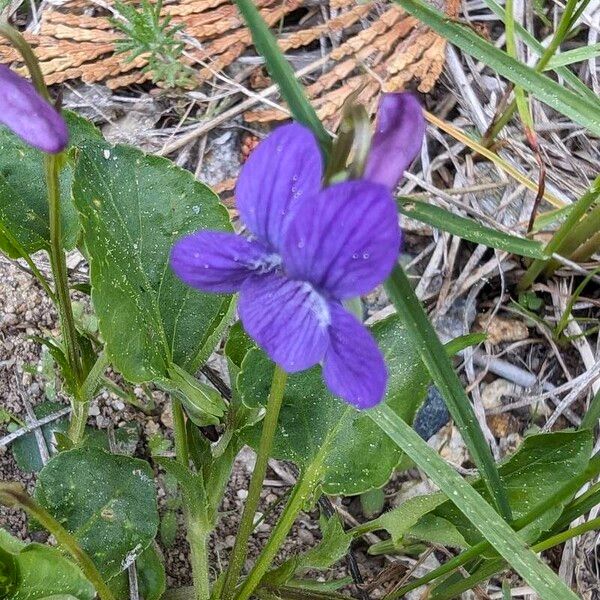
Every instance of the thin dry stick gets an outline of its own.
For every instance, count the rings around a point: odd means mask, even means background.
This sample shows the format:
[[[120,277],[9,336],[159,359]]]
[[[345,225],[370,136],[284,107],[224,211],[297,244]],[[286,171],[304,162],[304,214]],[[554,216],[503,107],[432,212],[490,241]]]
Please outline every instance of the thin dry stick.
[[[555,410],[546,423],[543,428],[544,431],[548,431],[565,410],[578,399],[583,392],[587,391],[588,387],[597,379],[600,374],[600,360],[589,370],[584,373],[583,376],[582,384],[574,388],[557,406]]]
[[[209,121],[198,126],[199,127],[180,137],[180,138],[165,146],[158,154],[162,156],[168,155],[180,149],[189,143],[206,134],[223,123],[232,119],[260,102],[264,99],[276,93],[279,89],[277,85],[272,85],[253,97],[248,98],[242,102],[218,115]],[[325,56],[295,73],[299,77],[312,73],[328,62],[329,58]]]
[[[71,407],[67,407],[41,419],[36,419],[35,421],[31,421],[24,426],[0,439],[0,448],[6,447],[15,440],[27,434],[44,425],[57,420],[64,416],[68,415],[71,411]]]

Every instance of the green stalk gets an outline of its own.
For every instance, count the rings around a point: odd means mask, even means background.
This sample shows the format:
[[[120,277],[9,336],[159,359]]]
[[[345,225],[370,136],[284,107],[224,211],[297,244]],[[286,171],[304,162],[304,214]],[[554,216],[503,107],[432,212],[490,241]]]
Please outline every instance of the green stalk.
[[[569,32],[574,13],[578,0],[568,0],[554,35],[550,43],[542,54],[537,63],[533,68],[536,72],[540,73],[544,71],[549,62],[553,57],[564,39]],[[482,140],[482,144],[487,147],[490,145],[500,132],[508,123],[511,119],[517,106],[517,101],[515,98],[496,122],[492,124]],[[505,17],[507,29],[509,16]],[[508,4],[504,14],[508,16]]]
[[[8,483],[0,483],[0,503],[10,506],[20,506],[54,536],[59,545],[68,552],[79,566],[86,577],[96,590],[101,600],[115,600],[115,599],[90,557],[79,545],[76,539],[44,508],[40,505],[30,496],[26,492],[20,484],[7,482]]]
[[[83,373],[78,338],[69,291],[66,259],[62,244],[60,198],[60,193],[58,176],[59,172],[59,165],[56,155],[45,155],[45,166],[48,201],[50,237],[50,259],[55,281],[55,287],[61,326],[67,360],[75,379],[74,386],[78,391],[83,381]],[[88,412],[88,404],[75,397],[72,401],[73,409],[69,431],[69,436],[76,447],[81,441]]]
[[[587,411],[582,420],[580,427],[582,429],[589,429],[594,430],[600,418],[600,390],[595,395],[590,402],[589,407]]]
[[[184,512],[187,528],[187,536],[190,547],[190,559],[194,592],[194,599],[199,600],[207,600],[210,596],[210,585],[208,555],[208,539],[210,532],[205,524],[206,514],[199,514],[203,507],[198,506],[183,494]],[[188,471],[190,459],[184,412],[180,401],[172,396],[173,423],[176,457],[178,462]]]
[[[18,30],[4,21],[0,23],[0,34],[8,40],[10,44],[14,46],[21,55],[26,66],[30,74],[33,84],[38,92],[46,100],[51,104],[51,98],[44,80],[39,64],[38,60],[32,49]]]
[[[552,508],[563,503],[580,489],[586,482],[600,474],[600,452],[591,458],[586,469],[579,475],[569,481],[553,494],[539,503],[530,511],[512,523],[513,530],[519,531]],[[471,560],[489,552],[493,549],[490,543],[486,541],[482,541],[420,578],[408,584],[385,596],[384,600],[397,600],[409,592],[422,586],[466,564]]]
[[[596,483],[589,488],[586,492],[572,502],[563,513],[554,528],[554,530],[566,527],[574,520],[585,514],[600,503],[600,483]]]
[[[260,501],[260,496],[275,435],[286,383],[287,375],[280,367],[276,366],[268,398],[257,455],[256,463],[249,486],[248,495],[244,508],[239,528],[229,562],[223,585],[222,598],[226,600],[232,599],[247,555],[248,542],[254,528],[254,517]]]
[[[385,284],[386,291],[397,310],[398,314],[419,350],[420,356],[441,393],[454,420],[498,510],[505,520],[512,521],[512,515],[505,488],[497,469],[490,450],[477,421],[474,411],[459,379],[455,372],[445,351],[426,314],[414,292],[407,277],[400,266],[396,266]]]
[[[336,426],[328,433],[321,447],[296,484],[280,518],[270,535],[268,540],[253,568],[235,596],[235,600],[248,600],[259,585],[262,579],[271,566],[302,508],[318,486],[323,473],[324,464],[338,431],[346,424],[348,419],[353,418],[355,413],[354,408],[348,407]]]
[[[600,195],[600,176],[598,176],[586,192],[573,206],[566,219],[556,232],[548,243],[545,248],[545,252],[549,257],[556,253],[568,237],[573,228],[579,223],[580,219],[584,216]],[[536,259],[530,265],[518,284],[518,289],[522,291],[530,287],[538,276],[544,269],[548,263],[548,259]]]
[[[570,257],[572,261],[579,262],[583,262],[587,261],[590,257],[600,249],[600,230],[578,248],[576,251],[574,251]]]
[[[45,155],[45,170],[48,200],[50,239],[50,259],[55,281],[55,295],[58,306],[62,331],[68,363],[74,375],[76,389],[81,385],[83,378],[77,333],[75,326],[69,292],[66,263],[62,245],[60,199],[60,194],[58,178],[59,170],[57,155]],[[52,101],[43,77],[37,58],[29,45],[20,33],[6,22],[0,22],[0,35],[4,36],[21,54],[30,74],[33,84],[40,95],[48,102]],[[87,415],[86,405],[77,407],[78,397],[72,400],[73,409],[69,434],[74,444],[79,444]]]
[[[575,225],[569,235],[560,246],[558,253],[565,257],[569,257],[584,243],[598,233],[600,226],[600,203],[598,203],[584,216],[580,222]]]

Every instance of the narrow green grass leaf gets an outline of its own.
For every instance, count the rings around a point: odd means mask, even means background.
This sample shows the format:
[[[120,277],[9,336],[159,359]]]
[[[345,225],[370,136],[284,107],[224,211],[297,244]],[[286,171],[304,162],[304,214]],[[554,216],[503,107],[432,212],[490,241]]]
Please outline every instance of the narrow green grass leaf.
[[[568,90],[553,80],[511,57],[507,53],[500,50],[477,34],[467,26],[451,20],[444,14],[421,0],[394,0],[402,7],[466,53],[483,62],[494,71],[526,90],[543,102],[587,128],[596,135],[600,135],[600,102],[583,97]]]
[[[559,66],[555,68],[556,73],[562,77],[569,86],[581,96],[595,103],[598,99],[594,91],[588,87],[571,71],[568,68]],[[515,31],[528,47],[540,56],[544,53],[545,47],[521,25],[515,22]],[[494,0],[484,0],[485,3],[504,23],[505,19],[505,9]]]
[[[585,46],[571,50],[558,54],[551,58],[545,70],[552,70],[600,56],[600,43],[596,43],[588,46]]]
[[[401,267],[397,265],[385,284],[386,291],[397,310],[399,316],[413,340],[434,382],[440,391],[473,459],[500,513],[508,520],[513,519],[505,490],[489,448],[480,428],[473,409],[458,377],[453,369],[446,352]]]
[[[428,203],[407,198],[398,198],[399,211],[404,215],[425,223],[469,241],[505,251],[521,256],[537,259],[542,259],[546,258],[543,247],[540,242],[507,234],[483,225],[472,219],[464,217]]]
[[[534,554],[511,528],[477,492],[423,440],[419,436],[412,428],[400,419],[385,405],[380,405],[367,413],[376,424],[415,462],[464,514],[499,553],[544,600],[560,600],[577,599],[576,595],[559,579],[557,575]]]
[[[298,81],[292,68],[283,55],[278,46],[277,41],[251,0],[236,0],[237,7],[251,32],[254,43],[258,52],[264,57],[268,69],[273,79],[279,86],[282,95],[286,101],[294,118],[311,129],[319,141],[323,150],[327,155],[331,142],[331,138],[320,121],[314,109],[306,97],[302,86]]]

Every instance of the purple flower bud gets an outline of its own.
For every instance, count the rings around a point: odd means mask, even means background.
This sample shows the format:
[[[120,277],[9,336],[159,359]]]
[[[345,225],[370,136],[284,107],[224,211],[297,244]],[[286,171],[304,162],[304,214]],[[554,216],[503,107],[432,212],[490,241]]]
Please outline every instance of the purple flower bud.
[[[0,65],[0,123],[5,125],[28,144],[47,153],[59,153],[65,148],[68,142],[68,130],[65,122],[59,112],[40,95],[31,83],[4,65]]]
[[[421,105],[415,96],[409,93],[387,93],[382,95],[378,111],[376,129],[373,137],[372,144],[365,171],[364,179],[384,185],[393,191],[405,172],[419,152],[421,148],[425,132],[425,122]]]

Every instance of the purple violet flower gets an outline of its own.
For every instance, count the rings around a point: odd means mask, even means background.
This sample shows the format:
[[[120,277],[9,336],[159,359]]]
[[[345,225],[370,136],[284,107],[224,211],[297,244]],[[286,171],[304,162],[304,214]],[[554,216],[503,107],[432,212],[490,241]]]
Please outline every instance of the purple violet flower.
[[[4,65],[0,65],[0,123],[5,125],[28,144],[47,153],[59,153],[65,148],[68,142],[68,130],[65,122],[59,112],[40,95],[31,83]]]
[[[240,292],[238,311],[247,333],[287,372],[297,372],[322,362],[324,379],[331,392],[360,409],[372,407],[383,399],[387,380],[387,369],[382,355],[368,329],[343,307],[343,301],[369,292],[390,274],[399,252],[400,236],[397,211],[390,191],[420,148],[424,127],[413,124],[410,119],[423,120],[422,113],[414,110],[414,100],[399,103],[408,109],[399,120],[387,112],[393,105],[384,98],[378,131],[374,140],[369,178],[335,184],[322,189],[323,165],[318,143],[309,130],[298,124],[281,126],[256,148],[242,170],[236,188],[237,208],[251,237],[212,231],[201,231],[181,239],[172,249],[171,264],[176,274],[187,284],[207,292]],[[383,178],[372,161],[389,162],[392,155],[395,163]],[[407,130],[418,139],[404,139],[408,149],[398,147]]]
[[[385,185],[390,189],[394,190],[408,168],[421,149],[425,132],[425,122],[422,108],[417,98],[409,93],[386,93],[381,96],[375,132],[373,137],[371,150],[367,162],[364,178]]]
[[[241,172],[236,189],[237,205],[242,219],[252,236],[248,238],[222,232],[202,231],[183,238],[173,248],[171,264],[178,276],[189,285],[210,292],[240,292],[239,315],[248,334],[287,372],[298,372],[323,361],[323,375],[330,391],[360,408],[367,408],[379,402],[384,394],[387,376],[384,360],[374,340],[366,328],[342,307],[342,300],[369,292],[389,274],[397,257],[400,239],[397,212],[389,190],[382,185],[365,181],[353,181],[336,184],[322,190],[323,164],[317,141],[307,128],[297,124],[279,127],[255,149]]]

